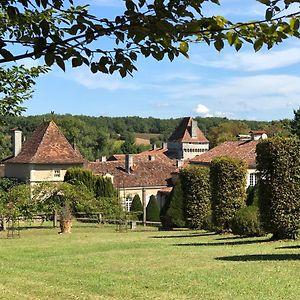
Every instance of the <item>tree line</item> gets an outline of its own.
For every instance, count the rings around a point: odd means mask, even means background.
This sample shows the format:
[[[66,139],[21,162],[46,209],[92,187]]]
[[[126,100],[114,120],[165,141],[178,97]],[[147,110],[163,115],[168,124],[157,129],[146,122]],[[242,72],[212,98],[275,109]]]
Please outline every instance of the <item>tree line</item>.
[[[146,150],[148,146],[135,145],[135,133],[145,133],[158,134],[149,141],[158,145],[166,141],[181,120],[180,118],[161,119],[152,117],[144,118],[136,116],[128,117],[106,117],[102,116],[96,117],[90,116],[66,114],[62,115],[56,114],[44,114],[46,115],[26,116],[7,116],[3,119],[4,123],[0,128],[0,160],[11,154],[11,129],[20,128],[27,139],[42,121],[54,120],[60,128],[68,140],[74,142],[82,154],[85,158],[92,161],[102,156],[109,156],[113,154],[130,153],[137,153]],[[226,118],[214,117],[206,118],[196,117],[195,119],[198,123],[199,128],[203,131],[213,147],[227,140],[235,140],[238,133],[247,133],[251,130],[261,129],[265,129],[269,136],[277,135],[286,136],[290,135],[291,131],[291,126],[289,120],[266,122],[267,121],[230,120]]]

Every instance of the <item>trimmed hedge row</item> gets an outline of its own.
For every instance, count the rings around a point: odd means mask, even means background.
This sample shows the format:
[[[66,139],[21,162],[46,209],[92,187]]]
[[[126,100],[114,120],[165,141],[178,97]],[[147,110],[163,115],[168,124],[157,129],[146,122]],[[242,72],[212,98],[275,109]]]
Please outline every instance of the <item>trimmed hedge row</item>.
[[[224,156],[213,159],[210,166],[210,175],[212,195],[212,212],[213,222],[218,232],[224,232],[231,231],[231,224],[234,216],[238,209],[245,206],[246,198],[246,190],[245,192],[247,166],[245,162],[241,160]]]
[[[262,141],[257,146],[257,168],[261,175],[259,185],[260,211],[264,228],[269,232],[273,233],[273,239],[295,239],[299,236],[300,230],[300,140],[297,138],[286,138],[276,137]]]

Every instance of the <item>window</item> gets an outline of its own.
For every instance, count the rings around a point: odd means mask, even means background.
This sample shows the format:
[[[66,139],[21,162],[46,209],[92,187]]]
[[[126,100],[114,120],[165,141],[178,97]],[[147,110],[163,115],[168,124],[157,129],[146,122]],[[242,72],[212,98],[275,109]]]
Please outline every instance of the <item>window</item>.
[[[55,178],[59,178],[61,175],[61,174],[60,170],[54,170],[54,176]]]
[[[131,203],[132,205],[132,200],[133,200],[131,196],[128,196],[124,199],[123,197],[122,205],[125,211],[129,212],[130,211]]]
[[[257,182],[257,177],[256,173],[252,173],[250,174],[249,183],[250,186],[255,186]]]

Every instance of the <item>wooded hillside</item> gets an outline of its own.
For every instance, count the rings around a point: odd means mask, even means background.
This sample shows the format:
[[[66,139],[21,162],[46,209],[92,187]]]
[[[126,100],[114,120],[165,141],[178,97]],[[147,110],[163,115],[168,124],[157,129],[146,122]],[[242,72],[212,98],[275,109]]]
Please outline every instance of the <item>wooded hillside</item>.
[[[49,114],[45,115],[31,116],[26,117],[22,116],[18,117],[9,116],[5,118],[5,124],[1,126],[0,137],[0,160],[11,154],[11,150],[10,133],[12,128],[18,128],[22,130],[25,137],[29,137],[36,127],[44,120],[54,120],[68,139],[71,141],[75,140],[76,144],[85,158],[93,160],[103,155],[109,156],[115,153],[137,152],[141,151],[150,146],[144,145],[134,145],[135,134],[140,133],[147,133],[151,137],[150,142],[158,144],[167,140],[171,133],[180,122],[179,118],[173,119],[143,118],[135,116],[133,117],[94,117],[81,115],[75,116],[68,114],[62,115]],[[273,134],[286,129],[285,122],[289,125],[289,121],[266,122],[229,120],[225,118],[211,117],[213,118],[204,118],[196,117],[199,127],[210,140],[213,146],[225,140],[234,139],[236,132],[245,133],[251,129],[268,129]]]

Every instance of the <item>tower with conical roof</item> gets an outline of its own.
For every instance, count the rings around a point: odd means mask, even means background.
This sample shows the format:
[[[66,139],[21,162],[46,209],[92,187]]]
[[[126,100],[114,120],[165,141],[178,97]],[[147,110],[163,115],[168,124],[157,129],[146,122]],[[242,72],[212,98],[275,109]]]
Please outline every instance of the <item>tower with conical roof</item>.
[[[178,159],[189,159],[193,158],[198,155],[205,153],[209,150],[209,142],[206,138],[203,133],[199,128],[196,121],[191,117],[184,117],[178,126],[171,135],[168,140],[167,146],[168,148],[168,154],[171,158]]]
[[[48,181],[63,181],[66,170],[71,167],[82,167],[85,161],[77,149],[74,149],[62,133],[54,121],[48,121],[40,124],[30,137],[22,144],[22,136],[19,130],[13,133],[15,137],[13,140],[14,155],[4,161],[5,167],[5,176],[18,178],[18,179],[32,183]]]

